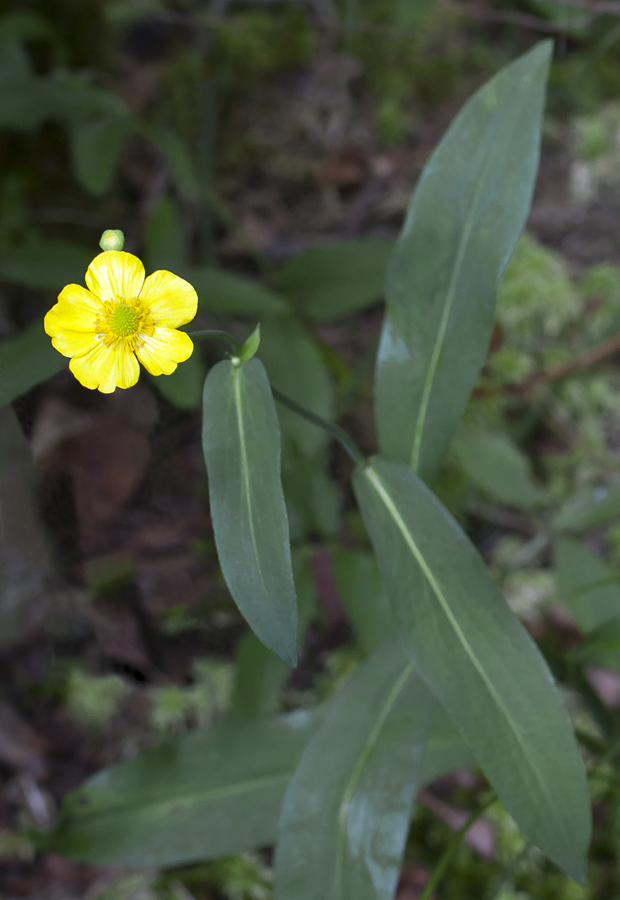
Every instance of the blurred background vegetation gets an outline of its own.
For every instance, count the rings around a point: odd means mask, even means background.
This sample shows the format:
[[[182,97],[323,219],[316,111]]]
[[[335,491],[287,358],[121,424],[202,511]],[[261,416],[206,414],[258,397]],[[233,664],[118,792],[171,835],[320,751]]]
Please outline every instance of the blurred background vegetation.
[[[248,633],[217,570],[200,445],[200,398],[205,369],[219,358],[218,347],[200,348],[177,373],[110,396],[92,395],[72,379],[42,333],[41,318],[65,283],[81,281],[105,228],[121,228],[148,270],[166,267],[192,280],[200,296],[198,327],[226,327],[241,338],[262,321],[261,356],[274,383],[324,416],[342,421],[367,453],[373,452],[371,386],[385,267],[421,166],[464,100],[497,69],[547,34],[556,39],[539,180],[530,222],[505,275],[490,356],[440,477],[438,492],[479,546],[512,607],[522,616],[561,679],[584,746],[594,751],[620,730],[620,629],[599,628],[620,614],[620,196],[620,4],[611,0],[210,0],[2,0],[0,6],[0,404],[0,879],[0,896],[44,900],[267,900],[271,895],[271,850],[174,870],[122,873],[35,852],[26,830],[54,824],[62,795],[93,772],[170,736],[229,717],[240,719],[317,704],[332,695],[390,626],[371,614],[382,587],[348,485],[349,461],[315,429],[283,412],[284,472],[304,629],[301,665],[293,674]],[[505,812],[491,812],[469,833],[441,888],[441,898],[617,898],[620,894],[620,788],[612,776],[594,784],[595,831],[589,884],[579,889],[528,848]],[[479,773],[466,771],[445,779],[422,794],[412,826],[397,900],[418,898],[434,865],[485,786]]]

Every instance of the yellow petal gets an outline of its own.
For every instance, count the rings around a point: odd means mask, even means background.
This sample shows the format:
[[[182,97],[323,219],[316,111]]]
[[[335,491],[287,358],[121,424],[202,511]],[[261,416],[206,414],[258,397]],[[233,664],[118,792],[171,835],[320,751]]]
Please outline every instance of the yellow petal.
[[[138,296],[144,282],[145,273],[143,264],[138,258],[126,252],[120,251],[107,251],[98,255],[89,266],[85,278],[87,286],[94,295],[102,300],[107,301],[117,298],[132,299]]]
[[[113,393],[116,387],[128,388],[137,382],[139,375],[139,366],[134,353],[125,347],[113,347],[107,346],[99,340],[87,354],[72,359],[69,365],[70,369],[81,384],[90,389],[98,389],[104,393]]]
[[[78,357],[83,356],[91,351],[98,343],[97,339],[94,333],[90,332],[64,330],[51,338],[51,342],[55,349],[63,355],[69,357]]]
[[[135,350],[139,360],[152,375],[171,374],[177,367],[177,363],[187,360],[193,352],[193,344],[190,337],[185,333],[170,328],[158,326],[154,328],[153,335],[144,337],[142,346]]]
[[[167,271],[160,270],[153,273],[146,278],[140,296],[140,301],[150,309],[150,314],[157,325],[175,328],[192,320],[196,316],[198,299],[195,289],[185,280]]]
[[[44,324],[46,333],[52,337],[56,337],[66,331],[89,332],[94,333],[96,324],[102,313],[102,304],[89,292],[78,285],[69,285],[60,293],[57,304],[45,315]]]

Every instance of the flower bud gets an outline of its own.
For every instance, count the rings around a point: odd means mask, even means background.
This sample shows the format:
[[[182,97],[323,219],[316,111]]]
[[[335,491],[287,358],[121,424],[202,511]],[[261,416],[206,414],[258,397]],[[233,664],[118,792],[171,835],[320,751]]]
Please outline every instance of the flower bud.
[[[124,246],[124,233],[120,230],[105,230],[99,242],[103,251],[122,251]]]

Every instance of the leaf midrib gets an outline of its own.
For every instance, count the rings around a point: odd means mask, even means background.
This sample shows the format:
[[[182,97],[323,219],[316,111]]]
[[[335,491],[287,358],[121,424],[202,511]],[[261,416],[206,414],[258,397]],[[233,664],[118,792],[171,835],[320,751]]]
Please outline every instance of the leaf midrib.
[[[241,365],[233,368],[235,401],[239,438],[241,465],[248,525],[257,572],[263,594],[268,606],[270,606],[270,596],[263,573],[255,530],[253,516],[252,501],[246,438],[242,407],[241,387],[240,383],[241,371]]]
[[[383,707],[361,751],[345,788],[338,812],[338,823],[336,857],[335,863],[333,900],[338,900],[341,896],[345,836],[350,804],[366,763],[376,744],[386,720],[411,674],[414,668],[414,663],[410,662],[405,667],[393,686]]]
[[[364,471],[364,475],[377,492],[421,569],[436,597],[440,606],[453,629],[471,662],[481,678],[495,704],[507,722],[516,740],[542,794],[547,800],[548,807],[552,812],[566,843],[568,837],[562,817],[557,814],[555,804],[544,780],[533,762],[514,720],[508,711],[462,630],[430,567],[400,514],[381,478],[370,463]]]
[[[475,218],[487,176],[486,162],[493,143],[492,139],[504,119],[503,115],[497,117],[492,125],[481,163],[481,170],[471,205],[461,236],[452,270],[444,308],[425,379],[422,398],[416,422],[410,463],[410,467],[417,473],[419,468],[425,424],[433,386],[456,293],[456,289],[462,266],[473,228]],[[522,84],[516,89],[520,92]],[[504,105],[504,112],[508,106]]]
[[[79,822],[82,823],[90,819],[108,815],[124,815],[128,812],[143,811],[159,807],[163,811],[182,805],[187,808],[205,803],[222,801],[244,793],[249,793],[271,787],[283,782],[287,782],[292,776],[294,768],[290,770],[274,775],[260,777],[200,791],[193,787],[188,787],[187,791],[166,799],[155,799],[141,804],[131,797],[125,797],[123,805],[119,805],[89,810],[85,808],[80,810]]]

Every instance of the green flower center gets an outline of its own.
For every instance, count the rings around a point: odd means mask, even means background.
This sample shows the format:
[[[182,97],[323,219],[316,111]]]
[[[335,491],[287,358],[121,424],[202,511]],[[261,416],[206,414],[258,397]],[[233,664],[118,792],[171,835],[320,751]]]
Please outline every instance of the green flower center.
[[[121,337],[127,337],[136,333],[139,326],[139,317],[135,309],[126,305],[118,305],[112,312],[109,319],[109,327],[115,334]]]

